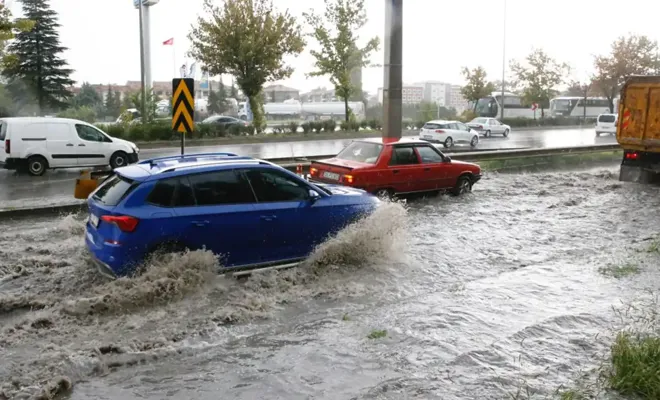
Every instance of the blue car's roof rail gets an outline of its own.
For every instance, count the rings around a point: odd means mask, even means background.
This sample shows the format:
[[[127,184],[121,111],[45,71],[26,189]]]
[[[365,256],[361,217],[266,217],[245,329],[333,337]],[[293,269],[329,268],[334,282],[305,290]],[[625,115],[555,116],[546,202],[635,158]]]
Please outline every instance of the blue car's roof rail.
[[[187,155],[180,155],[159,157],[145,160],[139,162],[138,164],[149,164],[152,168],[156,164],[160,162],[168,161],[189,162],[197,162],[200,158],[207,159],[225,159],[228,157],[239,157],[237,154],[225,152],[219,152],[215,153],[199,153]]]

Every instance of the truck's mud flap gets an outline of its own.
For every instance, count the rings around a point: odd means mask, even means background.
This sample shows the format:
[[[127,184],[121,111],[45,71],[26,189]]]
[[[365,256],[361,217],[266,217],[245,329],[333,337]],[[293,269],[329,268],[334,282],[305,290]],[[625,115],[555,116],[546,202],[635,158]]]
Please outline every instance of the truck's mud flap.
[[[660,173],[656,172],[656,171],[636,166],[621,165],[620,172],[619,181],[630,182],[645,184],[656,184],[660,183]]]

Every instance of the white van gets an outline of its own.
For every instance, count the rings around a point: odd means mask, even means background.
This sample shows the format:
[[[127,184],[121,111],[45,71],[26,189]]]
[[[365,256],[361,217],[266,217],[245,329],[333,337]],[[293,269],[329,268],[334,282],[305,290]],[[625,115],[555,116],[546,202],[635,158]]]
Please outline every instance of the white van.
[[[113,169],[137,162],[139,150],[135,144],[121,139],[111,137],[96,127],[85,122],[77,120],[60,118],[30,117],[0,118],[0,143],[4,142],[4,149],[0,149],[0,168],[25,170],[33,176],[43,175],[47,169],[105,166],[110,165]]]
[[[597,137],[604,133],[616,134],[616,130],[617,114],[606,113],[598,115],[595,129]]]

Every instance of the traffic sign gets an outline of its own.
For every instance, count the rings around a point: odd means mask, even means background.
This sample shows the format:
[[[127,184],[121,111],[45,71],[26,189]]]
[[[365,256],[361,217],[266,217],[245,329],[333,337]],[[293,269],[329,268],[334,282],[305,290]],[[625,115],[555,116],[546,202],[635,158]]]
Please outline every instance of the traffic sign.
[[[533,103],[532,106],[532,110],[534,110],[534,111],[538,108],[538,104],[537,103]]]
[[[194,79],[188,78],[178,78],[172,80],[173,87],[172,108],[172,129],[181,133],[191,133],[194,129]]]

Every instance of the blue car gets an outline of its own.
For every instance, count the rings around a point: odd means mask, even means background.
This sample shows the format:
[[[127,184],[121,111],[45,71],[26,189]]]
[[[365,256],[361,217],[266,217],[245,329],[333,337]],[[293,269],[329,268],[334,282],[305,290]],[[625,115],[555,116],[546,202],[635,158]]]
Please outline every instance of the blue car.
[[[114,170],[114,174],[101,184],[88,198],[89,218],[86,225],[86,244],[101,272],[114,277],[130,275],[152,252],[208,249],[221,256],[222,265],[228,270],[261,268],[278,265],[294,265],[308,256],[319,243],[348,224],[373,211],[380,204],[377,198],[361,190],[342,186],[313,184],[278,165],[265,161],[229,153],[212,153],[156,158]]]

